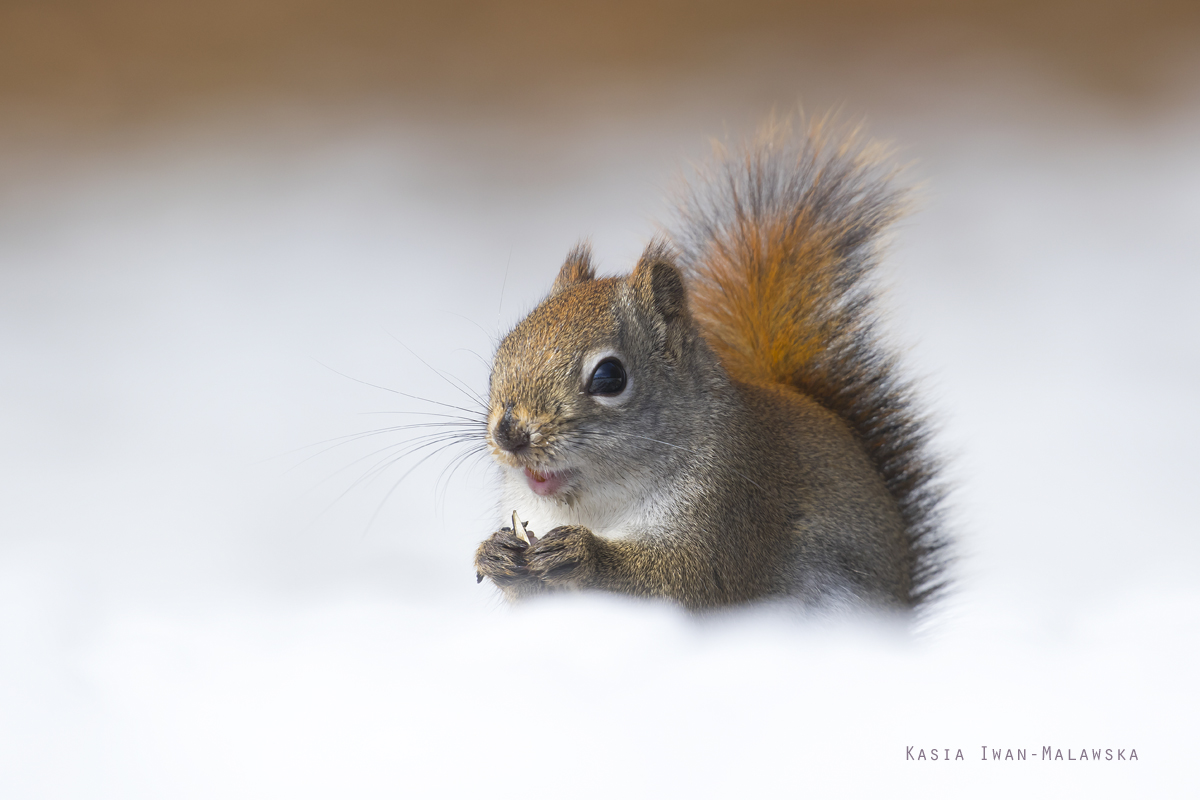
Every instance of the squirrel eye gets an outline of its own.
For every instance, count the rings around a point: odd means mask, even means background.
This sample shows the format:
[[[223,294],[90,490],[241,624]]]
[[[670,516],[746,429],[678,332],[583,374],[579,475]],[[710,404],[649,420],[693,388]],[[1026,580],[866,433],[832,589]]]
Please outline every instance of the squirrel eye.
[[[609,358],[599,363],[592,373],[587,391],[591,395],[615,396],[619,394],[626,388],[627,382],[626,373],[620,361],[614,358]]]

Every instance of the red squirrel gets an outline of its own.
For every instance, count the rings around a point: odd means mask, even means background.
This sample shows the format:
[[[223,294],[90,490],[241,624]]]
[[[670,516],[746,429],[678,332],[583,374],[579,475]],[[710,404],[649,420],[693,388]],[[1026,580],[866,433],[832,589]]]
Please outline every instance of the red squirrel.
[[[901,214],[906,196],[881,150],[854,134],[832,134],[819,123],[797,136],[787,124],[773,123],[743,149],[720,152],[717,161],[684,196],[675,233],[651,242],[628,277],[597,278],[586,245],[568,254],[547,297],[502,340],[495,355],[489,386],[486,441],[503,474],[502,520],[517,514],[535,536],[505,526],[482,542],[474,559],[478,579],[489,578],[511,600],[572,588],[671,600],[693,610],[790,597],[807,607],[915,608],[942,589],[947,538],[939,511],[943,492],[913,391],[878,334],[874,276],[880,236]]]

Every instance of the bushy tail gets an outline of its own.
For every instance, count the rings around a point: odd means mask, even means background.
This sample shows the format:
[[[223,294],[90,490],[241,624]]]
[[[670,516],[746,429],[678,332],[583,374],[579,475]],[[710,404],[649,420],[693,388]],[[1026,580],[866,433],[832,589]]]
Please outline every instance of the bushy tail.
[[[789,384],[840,416],[858,435],[897,502],[907,526],[913,569],[911,604],[917,606],[943,587],[944,540],[938,510],[943,495],[935,480],[937,465],[927,450],[928,429],[915,409],[912,390],[897,374],[895,359],[881,344],[876,331],[876,291],[872,278],[880,236],[904,211],[905,192],[894,187],[897,169],[887,166],[887,152],[851,131],[834,130],[827,119],[810,125],[805,135],[794,135],[789,123],[771,122],[748,147],[732,151],[719,147],[717,160],[685,194],[679,209],[680,222],[672,239],[681,254],[680,265],[687,277],[692,311],[732,377],[746,382]]]

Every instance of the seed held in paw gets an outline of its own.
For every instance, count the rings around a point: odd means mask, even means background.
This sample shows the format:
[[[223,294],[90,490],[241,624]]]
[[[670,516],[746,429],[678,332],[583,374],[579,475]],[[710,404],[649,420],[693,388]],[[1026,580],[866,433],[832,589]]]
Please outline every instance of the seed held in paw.
[[[533,532],[527,529],[524,523],[520,520],[516,511],[514,509],[513,516],[513,523],[512,527],[514,534],[528,545],[535,544],[537,539]]]

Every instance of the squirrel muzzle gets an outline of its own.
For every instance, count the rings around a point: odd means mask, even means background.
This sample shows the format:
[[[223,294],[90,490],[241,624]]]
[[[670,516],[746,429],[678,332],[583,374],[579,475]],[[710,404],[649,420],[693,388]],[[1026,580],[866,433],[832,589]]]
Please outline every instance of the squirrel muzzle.
[[[528,450],[531,438],[528,428],[514,417],[512,406],[508,405],[491,429],[490,436],[495,447],[506,452],[516,455]]]

